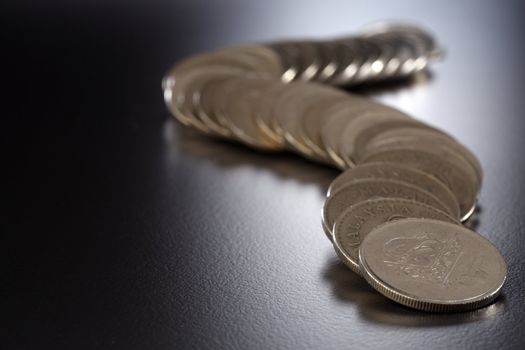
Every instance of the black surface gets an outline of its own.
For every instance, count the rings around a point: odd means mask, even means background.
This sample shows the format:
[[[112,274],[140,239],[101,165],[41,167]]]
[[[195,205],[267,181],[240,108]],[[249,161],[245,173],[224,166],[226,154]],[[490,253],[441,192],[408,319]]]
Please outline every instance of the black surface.
[[[2,256],[0,349],[45,349],[328,348],[522,348],[525,343],[523,270],[525,242],[523,235],[525,149],[523,9],[519,1],[318,2],[241,1],[135,2],[10,2],[0,13],[2,45],[2,131],[3,169]],[[236,146],[207,140],[175,125],[163,106],[159,80],[168,67],[183,56],[223,45],[300,36],[331,36],[352,32],[368,22],[388,18],[415,20],[432,29],[448,52],[444,62],[436,65],[427,79],[358,90],[411,113],[454,134],[479,156],[485,171],[477,229],[501,250],[510,268],[502,296],[493,305],[472,313],[436,315],[407,310],[380,296],[339,263],[320,226],[319,215],[326,186],[337,173],[289,155],[264,155]]]

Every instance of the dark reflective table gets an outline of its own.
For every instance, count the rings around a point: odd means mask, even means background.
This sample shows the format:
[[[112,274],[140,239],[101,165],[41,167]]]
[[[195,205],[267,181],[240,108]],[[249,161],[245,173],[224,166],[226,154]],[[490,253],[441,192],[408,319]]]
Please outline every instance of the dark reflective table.
[[[524,214],[525,130],[523,5],[516,1],[348,2],[211,1],[77,2],[56,1],[37,4],[13,3],[0,13],[4,68],[3,149],[5,153],[2,231],[3,265],[0,307],[2,320],[1,349],[220,349],[459,348],[488,349],[522,348],[525,344]],[[385,18],[404,19],[421,23],[433,31],[446,50],[446,59],[416,79],[353,89],[408,112],[455,135],[479,156],[485,172],[475,227],[501,250],[508,264],[508,278],[501,297],[490,306],[469,313],[435,314],[412,311],[385,299],[340,263],[319,224],[325,189],[338,171],[308,162],[290,154],[266,154],[206,137],[177,125],[163,107],[160,80],[169,65],[186,55],[230,44],[293,37],[326,37],[349,33],[372,21]]]

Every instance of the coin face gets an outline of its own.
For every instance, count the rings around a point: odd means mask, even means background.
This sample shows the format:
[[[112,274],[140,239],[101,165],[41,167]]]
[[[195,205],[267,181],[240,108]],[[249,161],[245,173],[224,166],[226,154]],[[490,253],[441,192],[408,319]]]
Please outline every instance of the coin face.
[[[326,199],[323,209],[322,216],[323,227],[328,237],[332,240],[333,226],[338,216],[348,208],[362,201],[379,198],[400,198],[417,201],[434,207],[440,210],[447,212],[446,206],[438,199],[433,195],[418,187],[399,181],[387,179],[365,179],[363,180],[357,180],[348,184]]]
[[[456,219],[445,213],[433,207],[414,201],[397,198],[386,198],[384,199],[376,199],[364,201],[354,205],[342,213],[336,220],[334,226],[334,246],[337,253],[341,258],[343,262],[355,272],[360,274],[359,267],[358,253],[360,244],[370,231],[382,224],[391,221],[408,218],[423,218],[440,220],[453,223],[459,223]]]
[[[460,210],[458,202],[455,196],[448,187],[431,175],[415,169],[397,163],[379,162],[363,164],[345,171],[332,182],[327,192],[327,197],[334,193],[348,184],[357,180],[374,178],[391,179],[407,183],[421,188],[430,193],[440,200],[447,208],[447,212],[456,220],[460,220]]]
[[[477,195],[476,182],[476,174],[460,160],[456,158],[446,158],[427,149],[405,148],[390,148],[377,151],[368,155],[363,159],[363,163],[374,162],[393,162],[408,166],[432,175],[448,187],[456,197],[459,204],[460,210],[461,220],[464,221],[471,215],[475,207]]]
[[[415,309],[437,312],[454,311],[465,311],[481,307],[493,301],[498,295],[504,283],[506,275],[506,265],[503,258],[495,246],[480,235],[462,226],[442,221],[425,219],[404,219],[386,223],[372,230],[362,241],[359,250],[359,262],[361,271],[366,280],[383,295],[399,303]]]

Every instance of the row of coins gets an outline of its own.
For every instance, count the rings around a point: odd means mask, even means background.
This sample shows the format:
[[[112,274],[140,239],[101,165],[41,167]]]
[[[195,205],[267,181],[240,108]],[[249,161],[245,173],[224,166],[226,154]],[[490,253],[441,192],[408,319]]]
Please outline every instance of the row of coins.
[[[268,46],[246,46],[223,49],[191,57],[176,65],[163,81],[165,99],[168,107],[180,122],[209,134],[234,140],[260,150],[291,150],[309,159],[345,170],[330,186],[322,214],[323,229],[333,243],[337,254],[349,268],[365,277],[370,284],[384,295],[407,306],[430,311],[453,311],[470,309],[484,305],[496,297],[505,279],[506,267],[498,251],[486,240],[460,225],[474,212],[483,176],[480,163],[470,151],[447,133],[417,120],[398,110],[320,83],[285,79],[290,64]],[[310,58],[299,55],[296,60],[306,62]],[[387,42],[388,32],[382,31],[382,38]],[[365,56],[360,62],[371,62]],[[406,223],[416,228],[405,228]],[[399,33],[395,26],[392,33]],[[312,79],[319,76],[319,69]],[[323,57],[331,57],[329,52]]]
[[[429,33],[414,26],[387,24],[376,24],[368,28],[359,35],[328,40],[320,40],[282,41],[266,45],[278,54],[284,67],[282,78],[285,82],[296,81],[314,81],[330,85],[343,86],[387,78],[407,76],[424,69],[429,62],[440,57],[441,52],[433,38]]]

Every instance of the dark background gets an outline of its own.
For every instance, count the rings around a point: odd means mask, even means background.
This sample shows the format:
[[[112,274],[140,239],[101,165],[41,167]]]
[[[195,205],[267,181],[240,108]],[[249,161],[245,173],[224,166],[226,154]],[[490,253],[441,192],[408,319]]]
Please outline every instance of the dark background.
[[[252,1],[118,1],[87,1],[5,2],[0,13],[2,75],[2,172],[7,175],[2,187],[2,268],[0,286],[0,349],[148,349],[367,348],[520,348],[525,344],[524,217],[525,125],[523,89],[525,60],[523,7],[519,1]],[[340,263],[322,230],[319,215],[326,186],[337,172],[286,154],[268,155],[201,137],[178,126],[163,107],[160,78],[173,62],[187,55],[230,44],[296,37],[327,37],[349,33],[379,19],[405,19],[425,25],[434,32],[448,53],[444,61],[434,65],[427,78],[359,90],[447,130],[468,145],[480,159],[486,174],[480,197],[479,231],[500,249],[508,264],[508,279],[501,297],[492,305],[471,313],[437,315],[408,310],[381,297]]]

